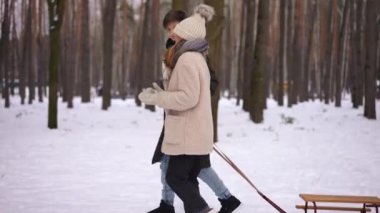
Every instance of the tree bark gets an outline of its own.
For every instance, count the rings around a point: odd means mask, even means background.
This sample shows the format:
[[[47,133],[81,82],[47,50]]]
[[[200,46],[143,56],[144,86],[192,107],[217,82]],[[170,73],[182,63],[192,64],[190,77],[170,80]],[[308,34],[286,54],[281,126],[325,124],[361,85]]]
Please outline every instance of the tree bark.
[[[90,36],[89,13],[89,0],[83,0],[81,6],[82,11],[81,12],[81,35],[80,33],[81,39],[80,64],[81,66],[80,72],[81,74],[81,95],[82,103],[86,103],[90,102],[91,97],[90,96],[90,86],[91,88],[90,79]]]
[[[357,59],[356,60],[355,73],[354,92],[354,96],[353,101],[354,99],[353,107],[356,108],[363,105],[364,85],[363,86],[364,78],[364,60],[365,55],[364,50],[364,27],[365,23],[364,12],[365,8],[364,1],[355,1],[357,2],[356,23],[356,28],[355,43],[356,55]]]
[[[246,21],[247,12],[246,1],[244,0],[241,4],[241,8],[242,12],[240,18],[240,30],[238,60],[238,68],[237,87],[237,100],[236,105],[240,105],[240,99],[242,98],[243,94],[243,83],[244,63],[245,41],[246,30],[247,26]]]
[[[219,76],[220,68],[220,63],[218,63],[221,58],[221,47],[222,37],[224,25],[224,1],[214,0],[204,0],[205,4],[212,6],[215,10],[215,15],[212,20],[207,25],[206,34],[206,38],[209,43],[209,58],[211,62],[211,66],[213,67],[216,72],[216,75]],[[214,131],[214,142],[218,142],[218,106],[220,95],[220,88],[218,87],[216,91],[214,96],[212,96],[211,104],[212,108],[213,119]]]
[[[287,8],[288,8],[287,13],[288,11],[287,18],[287,25],[288,29],[287,34],[287,50],[288,50],[286,54],[288,56],[286,57],[287,63],[287,70],[286,68],[287,74],[287,81],[286,85],[287,91],[287,105],[288,107],[292,107],[294,101],[292,99],[294,91],[294,83],[293,79],[294,67],[294,59],[293,61],[294,55],[293,50],[294,42],[294,38],[293,40],[294,34],[294,13],[293,0],[290,0],[286,3],[288,3]]]
[[[5,108],[9,108],[10,106],[9,81],[9,71],[11,67],[10,66],[10,56],[9,45],[10,41],[9,37],[10,33],[10,10],[13,10],[12,9],[9,3],[9,0],[5,0],[4,3],[4,17],[2,21],[1,33],[0,46],[0,69],[2,69],[4,74],[4,81],[4,86],[2,89],[2,95],[5,100]],[[1,77],[0,82],[2,82],[3,80]]]
[[[46,55],[44,51],[44,35],[43,31],[44,31],[43,25],[44,19],[44,1],[42,0],[38,0],[38,20],[36,24],[38,25],[37,38],[37,51],[36,49],[37,54],[36,58],[38,78],[37,77],[38,96],[38,100],[41,104],[43,101],[43,94],[44,96],[43,90],[45,82],[44,83],[45,76],[44,76],[46,72],[45,69],[46,69],[45,64],[45,57]]]
[[[322,68],[324,72],[323,79],[324,103],[327,104],[330,102],[330,96],[331,76],[331,65],[332,59],[331,54],[332,56],[333,40],[333,34],[332,29],[333,31],[333,25],[331,21],[333,16],[333,6],[334,2],[328,2],[327,12],[328,16],[328,20],[326,24],[327,29],[326,30],[326,34],[328,35],[327,42],[327,46],[325,54],[323,66]]]
[[[48,117],[48,128],[52,129],[56,129],[58,127],[58,123],[57,119],[58,115],[57,99],[58,85],[58,73],[60,53],[60,30],[62,22],[64,12],[65,0],[47,0],[49,12],[49,21],[50,25],[49,29],[50,35],[49,33],[50,39],[50,48],[49,71],[49,94]]]
[[[255,13],[255,1],[245,0],[245,7],[247,8],[246,23],[244,52],[243,69],[243,76],[245,80],[242,81],[243,87],[243,110],[249,112],[250,109],[252,105],[251,100],[251,87],[252,85],[250,81],[251,77],[251,75],[254,64],[256,61],[252,60],[254,57],[254,25],[251,20]]]
[[[154,60],[157,53],[155,50],[154,41],[158,36],[153,34],[154,25],[158,26],[158,23],[155,23],[155,16],[153,16],[153,6],[157,7],[157,1],[148,0],[145,4],[144,20],[143,29],[143,33],[142,37],[143,41],[141,46],[141,55],[140,59],[142,60],[141,68],[143,79],[142,77],[143,88],[150,87],[154,80],[154,76],[155,72],[154,67],[155,63],[159,63]],[[151,111],[155,111],[155,105],[145,105],[145,108]]]
[[[12,46],[15,48],[12,48],[12,58],[11,63],[12,68],[11,77],[10,93],[13,97],[15,94],[15,89],[16,85],[15,84],[16,72],[19,76],[19,46],[20,40],[17,35],[16,24],[16,10],[13,10],[12,19],[12,40],[11,38]]]
[[[306,47],[305,53],[306,53],[305,57],[306,59],[304,65],[304,80],[303,84],[304,96],[302,97],[302,101],[306,101],[309,100],[310,96],[312,96],[309,87],[310,78],[310,74],[312,73],[310,66],[312,62],[312,58],[313,54],[312,50],[313,50],[314,33],[315,27],[317,23],[317,3],[313,0],[311,3],[311,15],[309,19],[310,27],[309,25],[308,39],[308,43]]]
[[[377,0],[367,0],[366,4],[366,14],[365,37],[366,35],[365,44],[365,53],[366,57],[365,64],[365,95],[364,116],[370,119],[376,119],[376,59],[376,22],[374,21],[377,18],[376,3]]]
[[[114,25],[114,21],[116,9],[116,0],[108,0],[105,5],[105,9],[103,15],[103,35],[104,39],[103,46],[104,57],[103,72],[103,78],[104,82],[102,94],[103,96],[102,109],[107,110],[111,105],[111,93],[112,75],[113,65],[112,67],[113,57],[113,39]]]
[[[335,71],[336,76],[335,77],[336,81],[335,94],[335,106],[337,107],[341,107],[342,89],[342,70],[344,67],[344,55],[343,53],[345,49],[344,47],[345,41],[347,36],[346,31],[350,8],[350,0],[349,0],[345,2],[343,14],[343,19],[342,24],[340,28],[338,52],[337,53],[337,61],[338,65]]]
[[[266,46],[269,32],[268,24],[269,16],[269,1],[265,0],[259,0],[258,11],[259,11],[258,15],[257,36],[257,40],[254,57],[256,65],[252,71],[251,84],[251,92],[252,98],[255,102],[250,109],[250,116],[254,123],[261,123],[264,119],[263,114],[264,106],[263,102],[265,101],[264,90],[264,83],[263,74],[267,68],[267,56],[266,52],[267,50]]]
[[[172,3],[172,9],[175,10],[181,10],[185,11],[188,16],[192,15],[192,14],[194,7],[202,2],[201,0],[190,0],[192,1],[186,0],[173,0]]]
[[[285,67],[286,47],[286,36],[284,35],[287,35],[286,20],[287,1],[283,0],[281,0],[280,5],[280,44],[279,42],[280,48],[280,53],[278,65],[279,65],[278,69],[278,73],[277,94],[277,99],[279,107],[284,105],[284,79]]]
[[[303,14],[305,1],[303,0],[295,0],[295,12],[294,10],[295,28],[293,46],[293,55],[294,53],[293,62],[293,74],[292,78],[293,82],[293,91],[289,101],[292,101],[292,105],[297,104],[300,96],[302,92],[301,91],[301,85],[303,72],[304,54],[304,18]]]
[[[26,32],[26,28],[28,24],[28,20],[27,15],[24,14],[27,13],[27,8],[26,6],[28,1],[24,0],[26,1],[22,1],[22,9],[21,16],[25,27],[22,28],[21,39],[20,37],[21,43],[20,48],[21,52],[20,59],[21,59],[19,64],[20,66],[19,70],[20,70],[19,76],[20,80],[20,85],[19,90],[21,102],[22,105],[25,104],[26,88],[26,73],[28,64],[27,63],[28,58],[27,57],[27,46],[28,40]]]
[[[36,41],[36,28],[37,24],[36,19],[37,14],[36,7],[36,0],[34,0],[30,2],[29,6],[29,10],[30,24],[31,24],[28,28],[30,33],[28,33],[29,40],[28,44],[29,46],[28,50],[29,66],[29,76],[28,81],[29,93],[28,104],[32,104],[35,98],[35,91],[36,83],[35,85],[36,74],[36,70],[37,66],[36,62],[37,58],[36,59],[37,54]]]

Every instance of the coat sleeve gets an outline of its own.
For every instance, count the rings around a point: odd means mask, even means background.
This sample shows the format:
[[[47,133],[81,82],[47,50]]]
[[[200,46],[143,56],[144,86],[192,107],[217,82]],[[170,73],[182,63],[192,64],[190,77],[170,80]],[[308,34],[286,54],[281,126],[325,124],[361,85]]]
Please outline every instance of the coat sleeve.
[[[157,105],[162,108],[167,109],[179,111],[185,111],[194,107],[198,103],[200,95],[200,81],[199,72],[196,64],[198,58],[188,57],[192,55],[184,53],[180,58],[175,68],[174,75],[177,75],[178,81],[177,90],[173,91],[166,91],[160,92]]]

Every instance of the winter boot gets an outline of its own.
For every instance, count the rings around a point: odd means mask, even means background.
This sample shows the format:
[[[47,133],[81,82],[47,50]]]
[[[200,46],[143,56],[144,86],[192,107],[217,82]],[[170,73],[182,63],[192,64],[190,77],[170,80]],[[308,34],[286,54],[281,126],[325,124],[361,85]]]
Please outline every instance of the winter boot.
[[[220,202],[222,206],[219,212],[220,213],[231,213],[241,204],[240,200],[239,200],[234,196],[232,196],[227,199],[218,199]]]
[[[161,199],[160,205],[159,207],[153,210],[148,212],[149,213],[175,213],[174,207],[173,206],[166,203],[162,200]]]

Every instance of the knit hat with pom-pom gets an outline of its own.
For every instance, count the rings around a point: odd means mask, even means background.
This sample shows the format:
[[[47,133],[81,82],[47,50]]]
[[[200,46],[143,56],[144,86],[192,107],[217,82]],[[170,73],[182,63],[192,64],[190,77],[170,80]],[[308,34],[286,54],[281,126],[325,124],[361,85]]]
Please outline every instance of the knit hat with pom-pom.
[[[214,14],[214,10],[213,7],[203,4],[201,4],[194,8],[194,14],[177,24],[173,31],[174,33],[183,39],[188,40],[192,40],[200,38],[205,38],[206,34],[206,25],[205,27],[206,22],[211,20]]]

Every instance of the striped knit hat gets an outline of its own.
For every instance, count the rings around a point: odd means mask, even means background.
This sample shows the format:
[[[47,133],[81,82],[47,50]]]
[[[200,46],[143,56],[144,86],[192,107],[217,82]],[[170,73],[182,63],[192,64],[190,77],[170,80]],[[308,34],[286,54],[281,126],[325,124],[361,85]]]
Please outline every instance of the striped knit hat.
[[[203,4],[199,4],[194,10],[194,14],[191,16],[183,20],[179,23],[176,26],[173,31],[174,33],[183,39],[188,40],[193,40],[199,38],[205,38],[206,34],[206,27],[205,25],[206,21],[210,21],[214,15],[214,11],[213,7]]]

